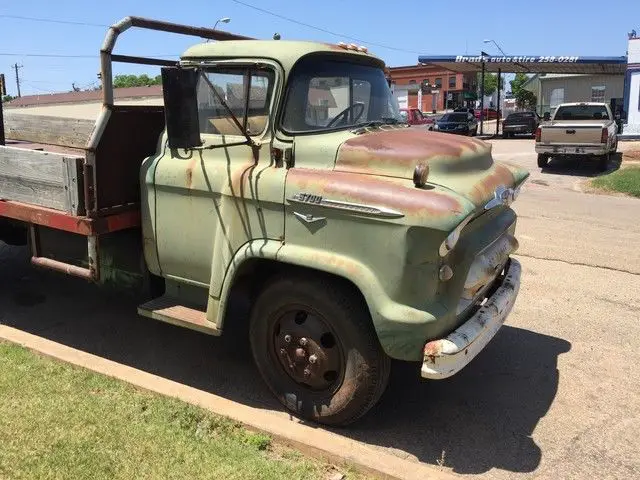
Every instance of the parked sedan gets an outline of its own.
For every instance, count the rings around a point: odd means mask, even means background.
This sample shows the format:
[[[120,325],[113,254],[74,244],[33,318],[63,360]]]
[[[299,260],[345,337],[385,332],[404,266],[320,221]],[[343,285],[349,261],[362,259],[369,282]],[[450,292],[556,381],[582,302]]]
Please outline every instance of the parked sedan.
[[[518,112],[507,115],[509,116],[502,122],[503,138],[512,138],[516,134],[525,134],[534,135],[540,123],[540,118],[536,112],[530,111],[526,111],[522,112]]]
[[[445,113],[436,123],[434,130],[446,133],[451,133],[455,134],[473,136],[477,134],[478,126],[478,122],[472,114],[468,113]]]

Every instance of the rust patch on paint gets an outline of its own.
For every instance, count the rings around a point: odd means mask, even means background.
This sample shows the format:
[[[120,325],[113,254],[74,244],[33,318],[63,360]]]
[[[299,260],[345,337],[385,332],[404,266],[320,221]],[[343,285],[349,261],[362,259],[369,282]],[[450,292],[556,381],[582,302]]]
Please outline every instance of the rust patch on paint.
[[[488,176],[484,178],[474,186],[469,195],[474,203],[478,204],[487,201],[493,197],[496,187],[503,185],[510,187],[515,184],[515,179],[509,168],[496,162],[494,165],[494,172]]]
[[[421,215],[427,214],[436,216],[457,214],[463,211],[463,207],[454,196],[431,190],[425,190],[402,184],[390,179],[341,172],[303,169],[292,169],[288,175],[288,183],[297,187],[301,190],[309,190],[314,193],[327,196],[334,200],[351,201],[360,203],[397,209],[406,214]]]
[[[189,161],[187,166],[186,173],[186,184],[187,188],[191,189],[192,188],[193,178],[193,171],[195,168],[197,164],[197,160],[198,160],[196,156],[193,156]]]
[[[427,343],[424,348],[424,353],[425,357],[429,357],[430,361],[435,364],[435,358],[441,356],[442,352],[442,342],[437,340],[433,341]]]
[[[415,167],[418,162],[427,163],[434,161],[450,163],[458,160],[462,157],[480,157],[490,155],[491,146],[479,140],[435,132],[428,132],[415,129],[396,129],[398,130],[379,131],[354,137],[346,141],[341,147],[337,156],[335,169],[339,171],[397,176],[404,178],[412,178]]]

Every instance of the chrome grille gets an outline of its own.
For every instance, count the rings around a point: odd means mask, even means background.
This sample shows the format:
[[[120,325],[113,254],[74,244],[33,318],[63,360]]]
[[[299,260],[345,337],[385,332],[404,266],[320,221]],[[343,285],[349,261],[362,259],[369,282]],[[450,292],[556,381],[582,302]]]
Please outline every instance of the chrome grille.
[[[469,270],[458,306],[456,314],[459,315],[472,306],[482,301],[487,290],[503,270],[509,258],[509,255],[516,251],[518,247],[518,242],[514,236],[506,232],[495,241],[476,256]]]

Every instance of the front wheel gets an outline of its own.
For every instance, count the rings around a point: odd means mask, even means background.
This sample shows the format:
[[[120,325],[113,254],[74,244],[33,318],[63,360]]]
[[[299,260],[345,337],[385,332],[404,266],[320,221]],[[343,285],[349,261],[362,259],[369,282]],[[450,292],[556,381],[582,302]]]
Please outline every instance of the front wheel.
[[[538,166],[539,168],[543,168],[547,167],[549,159],[549,157],[545,154],[538,154],[537,161]]]
[[[285,407],[298,416],[326,425],[341,426],[354,422],[375,405],[386,388],[390,369],[390,359],[382,350],[372,325],[368,311],[356,292],[327,276],[312,277],[299,275],[278,277],[261,292],[252,311],[250,323],[250,341],[255,362],[266,384]]]

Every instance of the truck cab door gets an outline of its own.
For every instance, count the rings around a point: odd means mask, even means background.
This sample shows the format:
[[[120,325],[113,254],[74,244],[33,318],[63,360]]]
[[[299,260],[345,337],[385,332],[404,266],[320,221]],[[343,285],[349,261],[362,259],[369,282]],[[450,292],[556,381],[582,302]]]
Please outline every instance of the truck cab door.
[[[281,239],[284,233],[284,208],[283,201],[286,169],[272,161],[270,151],[272,132],[271,116],[277,84],[282,77],[275,65],[269,68],[234,64],[219,64],[200,72],[195,84],[196,92],[194,97],[197,129],[195,137],[200,145],[189,148],[171,148],[171,131],[168,143],[155,163],[154,175],[146,175],[146,189],[154,194],[152,213],[155,252],[145,248],[146,257],[156,256],[159,274],[166,278],[201,287],[209,287],[211,297],[219,294],[229,262],[242,245],[255,239]],[[173,91],[169,88],[165,93],[165,104],[171,109],[172,99],[166,97]],[[179,107],[184,111],[190,104],[188,100],[180,102]],[[256,146],[249,144],[242,130],[247,132]],[[194,121],[182,121],[183,128]],[[179,131],[185,139],[194,137]],[[235,116],[241,127],[234,122],[231,113]],[[167,125],[171,123],[168,110]]]

